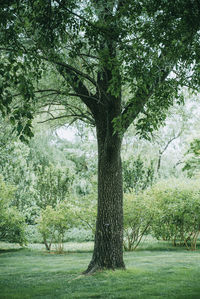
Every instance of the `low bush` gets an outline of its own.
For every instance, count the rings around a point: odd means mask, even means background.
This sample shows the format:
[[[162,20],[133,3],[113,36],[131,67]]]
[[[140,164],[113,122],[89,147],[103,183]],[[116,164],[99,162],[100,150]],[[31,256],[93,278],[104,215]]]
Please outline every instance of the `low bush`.
[[[13,186],[7,184],[6,185],[1,176],[0,177],[0,240],[4,240],[10,242],[18,243],[22,245],[26,244],[25,227],[26,227],[25,220],[21,213],[18,211],[16,207],[10,206],[10,202],[14,195],[15,190]]]
[[[151,233],[154,238],[170,241],[172,242],[174,246],[179,245],[184,246],[188,249],[195,250],[200,230],[200,191],[199,182],[197,181],[187,179],[182,181],[178,180],[168,180],[157,183],[151,188],[137,195],[133,194],[125,194],[124,207],[124,250],[133,250],[137,248],[143,237],[147,234]]]
[[[62,252],[63,250],[64,237],[67,231],[68,230],[73,226],[74,220],[73,214],[71,209],[67,202],[62,202],[55,207],[57,208],[52,208],[51,206],[47,206],[44,210],[42,210],[40,218],[38,220],[38,229],[41,234],[43,238],[43,242],[45,245],[46,249],[50,251],[52,243],[56,243],[57,251]]]
[[[157,184],[153,187],[149,193],[150,198],[153,202],[154,212],[152,227],[152,233],[157,239],[161,238],[164,240],[171,240],[175,246],[179,243],[181,245],[185,245],[189,249],[196,250],[196,244],[200,229],[200,189],[198,181],[186,180],[184,181],[176,180],[174,181],[167,181],[161,182]]]
[[[149,199],[147,193],[142,193],[137,195],[135,194],[125,194],[124,197],[124,242],[123,240],[124,249],[127,251],[135,250],[141,242],[142,238],[150,232],[150,230],[152,219],[151,201]]]

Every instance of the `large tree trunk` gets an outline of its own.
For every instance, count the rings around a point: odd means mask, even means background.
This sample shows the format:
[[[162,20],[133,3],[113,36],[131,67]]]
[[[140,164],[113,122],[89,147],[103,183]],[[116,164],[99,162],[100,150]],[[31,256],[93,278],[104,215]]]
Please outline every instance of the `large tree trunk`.
[[[125,268],[123,260],[123,194],[122,171],[121,158],[120,154],[121,150],[121,138],[117,134],[113,134],[112,114],[111,112],[110,117],[104,117],[101,115],[99,122],[97,122],[98,159],[98,207],[96,227],[95,242],[93,256],[88,268],[84,273],[91,273],[99,269],[110,269]]]

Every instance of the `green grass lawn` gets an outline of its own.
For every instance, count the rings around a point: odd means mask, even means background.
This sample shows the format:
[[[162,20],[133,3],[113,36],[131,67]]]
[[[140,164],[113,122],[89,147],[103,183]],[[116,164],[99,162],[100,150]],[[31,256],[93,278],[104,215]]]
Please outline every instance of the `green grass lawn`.
[[[92,244],[73,244],[66,244],[68,251],[63,254],[47,253],[39,246],[22,249],[18,248],[10,248],[5,243],[0,243],[0,285],[0,298],[68,298],[105,298],[146,298],[150,299],[165,298],[200,298],[200,251],[192,252],[179,248],[173,248],[168,244],[156,242],[144,245],[135,252],[125,253],[126,271],[105,271],[97,273],[91,276],[84,276],[80,273],[85,270],[91,258],[92,252]]]

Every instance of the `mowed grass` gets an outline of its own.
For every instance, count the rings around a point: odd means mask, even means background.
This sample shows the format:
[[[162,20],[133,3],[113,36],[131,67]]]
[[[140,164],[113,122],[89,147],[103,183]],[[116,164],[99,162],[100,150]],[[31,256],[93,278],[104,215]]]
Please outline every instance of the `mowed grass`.
[[[165,298],[200,298],[200,251],[191,252],[180,248],[174,248],[167,244],[159,242],[144,245],[135,252],[125,253],[124,257],[127,270],[109,271],[102,271],[90,276],[80,275],[86,268],[91,258],[92,253],[91,248],[91,244],[81,245],[75,244],[73,252],[72,244],[68,247],[71,249],[63,254],[47,253],[39,246],[26,249],[14,248],[9,248],[0,243],[0,248],[5,248],[0,251],[0,298],[65,298],[105,298],[146,298],[150,299]],[[84,248],[89,248],[87,252]]]

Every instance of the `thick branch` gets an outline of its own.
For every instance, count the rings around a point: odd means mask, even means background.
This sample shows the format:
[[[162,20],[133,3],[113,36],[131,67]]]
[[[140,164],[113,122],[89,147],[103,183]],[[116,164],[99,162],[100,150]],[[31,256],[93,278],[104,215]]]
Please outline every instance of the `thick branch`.
[[[63,62],[57,61],[54,59],[46,57],[40,57],[43,58],[45,60],[55,64],[64,68],[70,72],[72,72],[79,76],[83,77],[83,78],[88,80],[89,81],[96,87],[97,87],[96,81],[93,78],[79,70],[70,65]]]
[[[77,95],[79,95],[80,98],[85,105],[89,108],[93,115],[94,116],[95,116],[97,108],[97,107],[99,103],[98,99],[92,95],[90,93],[87,88],[83,83],[82,81],[76,73],[69,69],[67,70],[65,67],[59,66],[58,65],[58,70],[60,73],[64,78],[71,86]],[[94,98],[95,100],[95,101],[93,100]]]
[[[148,92],[143,92],[140,90],[139,89],[135,97],[135,101],[132,102],[127,105],[124,110],[122,114],[122,120],[124,117],[125,121],[121,124],[123,125],[123,129],[125,132],[134,120],[135,120],[139,113],[143,111],[145,105],[151,97],[153,94],[155,89],[163,83],[169,74],[171,70],[166,70],[168,71],[162,71],[162,76],[160,76],[160,72],[158,73],[158,77],[156,78],[154,82],[149,88]],[[128,117],[125,116],[128,115]]]
[[[47,94],[42,97],[47,97],[51,95],[63,95],[67,97],[69,96],[72,97],[80,97],[78,98],[84,97],[88,99],[93,99],[93,100],[98,102],[99,103],[98,99],[95,97],[91,95],[87,96],[89,95],[79,94],[81,93],[61,92],[60,90],[54,89],[38,89],[40,90],[35,90],[34,93],[42,93],[53,92],[48,94]],[[18,94],[13,94],[12,97],[20,96],[22,94],[20,93],[16,93]],[[40,98],[42,98],[41,96]]]

